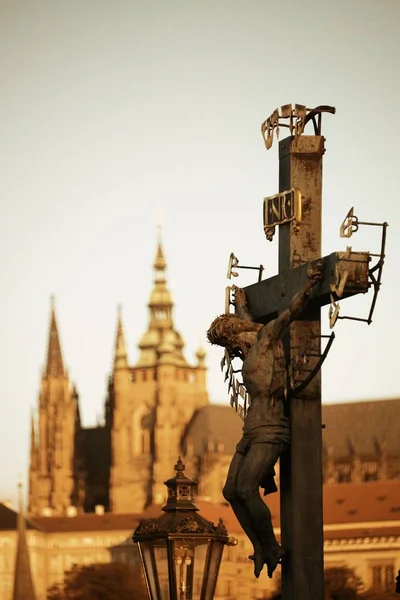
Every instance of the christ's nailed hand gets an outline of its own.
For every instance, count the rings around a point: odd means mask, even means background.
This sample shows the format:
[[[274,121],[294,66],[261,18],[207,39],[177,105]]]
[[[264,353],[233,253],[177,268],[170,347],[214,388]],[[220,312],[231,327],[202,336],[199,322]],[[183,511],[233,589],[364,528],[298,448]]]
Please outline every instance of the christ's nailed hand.
[[[243,289],[234,285],[233,287],[232,285],[233,291],[234,305],[237,307],[242,306],[246,306],[246,295]]]

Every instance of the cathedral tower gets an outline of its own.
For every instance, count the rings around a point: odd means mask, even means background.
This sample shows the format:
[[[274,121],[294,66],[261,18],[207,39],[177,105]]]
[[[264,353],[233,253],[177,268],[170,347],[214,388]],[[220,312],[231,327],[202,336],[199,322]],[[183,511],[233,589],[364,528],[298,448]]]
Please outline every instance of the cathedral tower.
[[[78,493],[79,483],[76,477],[75,468],[77,461],[75,450],[77,433],[79,426],[78,397],[76,391],[71,387],[68,375],[64,367],[54,305],[52,301],[46,366],[43,372],[39,397],[38,428],[36,432],[33,416],[31,424],[31,439],[29,481],[29,513],[35,515],[58,514],[66,514],[68,507],[77,506],[82,500]]]
[[[173,303],[171,294],[168,288],[165,273],[167,267],[162,247],[159,240],[154,265],[154,284],[149,303],[149,326],[139,342],[139,358],[134,366],[129,367],[120,314],[118,318],[114,365],[111,388],[113,396],[109,404],[112,408],[112,462],[110,482],[111,511],[116,512],[139,512],[150,502],[162,502],[164,498],[164,480],[168,479],[171,465],[181,451],[181,442],[185,427],[196,410],[208,403],[205,378],[204,352],[198,353],[196,365],[189,364],[183,354],[184,340],[175,329],[173,321]]]

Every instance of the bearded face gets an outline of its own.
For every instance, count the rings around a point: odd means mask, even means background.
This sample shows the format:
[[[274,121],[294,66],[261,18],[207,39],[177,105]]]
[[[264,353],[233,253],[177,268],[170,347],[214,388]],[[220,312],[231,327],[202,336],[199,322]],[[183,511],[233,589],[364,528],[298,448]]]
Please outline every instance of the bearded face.
[[[248,340],[249,336],[242,334],[256,333],[261,326],[259,324],[244,320],[239,318],[235,315],[228,313],[218,316],[212,323],[207,333],[207,338],[212,344],[221,346],[227,349],[234,354],[246,354],[251,345]]]

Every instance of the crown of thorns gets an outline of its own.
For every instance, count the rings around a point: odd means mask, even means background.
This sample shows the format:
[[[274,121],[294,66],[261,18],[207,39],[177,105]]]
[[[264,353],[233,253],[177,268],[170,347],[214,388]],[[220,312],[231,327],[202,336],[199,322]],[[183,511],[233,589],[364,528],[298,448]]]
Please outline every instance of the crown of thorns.
[[[226,313],[217,317],[211,324],[206,334],[208,339],[211,344],[224,346],[230,343],[232,344],[237,341],[237,335],[242,332],[252,330],[254,329],[254,323],[245,321],[231,313]]]
[[[219,345],[222,340],[226,340],[228,334],[232,328],[230,324],[234,315],[227,313],[219,316],[212,322],[207,332],[207,337],[210,343]]]

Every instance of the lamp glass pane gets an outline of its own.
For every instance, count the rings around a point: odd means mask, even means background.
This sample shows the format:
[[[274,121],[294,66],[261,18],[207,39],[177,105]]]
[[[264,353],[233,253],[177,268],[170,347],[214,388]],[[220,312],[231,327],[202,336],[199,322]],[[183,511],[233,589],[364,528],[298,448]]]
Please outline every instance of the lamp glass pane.
[[[160,540],[155,544],[154,549],[155,559],[157,567],[159,584],[160,591],[160,595],[158,600],[170,600],[170,594],[168,564],[167,546],[165,541]]]
[[[148,586],[150,590],[152,600],[169,600],[170,596],[169,591],[168,564],[166,540],[157,540],[152,542],[142,542],[141,546]]]
[[[175,539],[173,545],[173,551],[175,566],[175,572],[177,591],[177,597],[181,600],[200,600],[202,586],[206,559],[207,555],[208,539],[185,538],[183,539]]]
[[[207,577],[204,578],[202,600],[212,600],[214,596],[222,555],[224,545],[222,541],[215,540],[210,541],[208,554],[206,567],[207,571]]]
[[[154,558],[153,544],[151,543],[140,542],[139,545],[143,561],[143,565],[144,569],[146,582],[151,596],[151,600],[157,600],[159,594],[158,593],[159,586],[158,585],[158,576]]]

